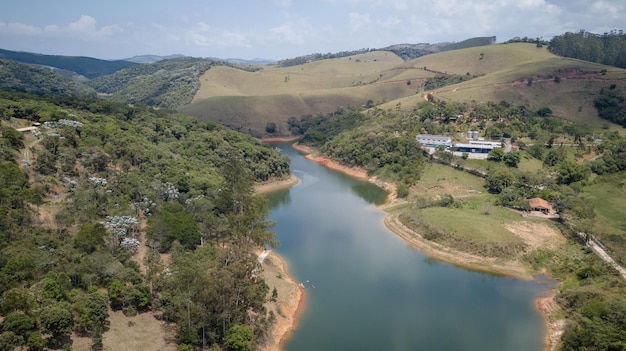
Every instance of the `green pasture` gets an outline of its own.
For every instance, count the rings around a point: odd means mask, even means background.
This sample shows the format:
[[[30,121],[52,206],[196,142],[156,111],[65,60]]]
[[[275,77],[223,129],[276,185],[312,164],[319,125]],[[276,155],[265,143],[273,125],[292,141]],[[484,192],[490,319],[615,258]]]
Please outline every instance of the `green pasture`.
[[[485,192],[484,185],[484,179],[452,167],[435,163],[431,163],[426,168],[417,184],[419,187],[429,189],[438,193],[448,193],[453,196],[457,197],[480,192]]]
[[[481,201],[476,201],[469,203],[461,208],[434,207],[418,210],[417,215],[421,217],[424,222],[428,224],[445,230],[457,236],[479,243],[495,244],[494,243],[505,245],[512,244],[520,244],[524,242],[521,239],[503,227],[505,223],[522,220],[520,215],[510,210]]]
[[[613,175],[597,177],[592,185],[585,187],[582,195],[594,208],[596,216],[593,222],[594,231],[601,237],[606,237],[614,235],[620,236],[625,243],[626,241],[626,173],[622,172]]]

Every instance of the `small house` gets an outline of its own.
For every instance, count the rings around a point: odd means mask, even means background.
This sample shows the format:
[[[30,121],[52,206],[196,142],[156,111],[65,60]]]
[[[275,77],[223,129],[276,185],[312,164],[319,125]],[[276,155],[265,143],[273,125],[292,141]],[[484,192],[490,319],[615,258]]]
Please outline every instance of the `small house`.
[[[530,198],[532,199],[528,199],[529,205],[531,209],[531,211],[535,211],[540,212],[546,215],[550,214],[554,211],[553,210],[552,206],[545,200],[540,198]]]

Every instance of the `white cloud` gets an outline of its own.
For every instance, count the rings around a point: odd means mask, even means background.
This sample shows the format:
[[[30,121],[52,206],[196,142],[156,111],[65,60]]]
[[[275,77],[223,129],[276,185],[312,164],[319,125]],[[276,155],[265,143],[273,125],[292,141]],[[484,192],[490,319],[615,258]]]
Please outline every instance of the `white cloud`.
[[[604,16],[608,15],[612,17],[616,17],[624,13],[625,8],[623,4],[614,3],[609,1],[595,1],[591,6],[591,11],[598,15],[604,15]]]
[[[384,20],[380,20],[380,19],[376,21],[376,24],[384,28],[391,29],[401,24],[403,22],[402,21],[399,17],[394,15],[395,16],[391,16]]]
[[[352,13],[349,13],[349,19],[350,29],[354,32],[358,31],[370,25],[372,21],[371,22],[370,15],[368,14],[362,14],[354,12],[350,12]]]
[[[285,23],[280,26],[269,29],[270,35],[270,41],[281,43],[285,43],[297,45],[302,45],[311,39],[317,37],[316,31],[306,18],[300,18]],[[325,30],[329,29],[327,26]]]
[[[0,27],[0,33],[21,36],[36,36],[59,37],[78,37],[86,40],[110,36],[123,31],[118,25],[105,26],[98,29],[96,25],[96,21],[92,16],[83,15],[76,21],[64,26],[60,26],[52,24],[41,27],[20,23],[9,23]]]
[[[33,36],[40,35],[42,32],[41,28],[34,26],[21,23],[3,23],[0,26],[0,30],[2,34],[7,34],[21,36],[19,35],[26,36]]]
[[[199,22],[194,27],[187,30],[184,36],[186,44],[195,45],[202,47],[250,47],[246,37],[244,34],[213,27],[203,22]],[[171,35],[171,37],[175,37],[175,35]]]

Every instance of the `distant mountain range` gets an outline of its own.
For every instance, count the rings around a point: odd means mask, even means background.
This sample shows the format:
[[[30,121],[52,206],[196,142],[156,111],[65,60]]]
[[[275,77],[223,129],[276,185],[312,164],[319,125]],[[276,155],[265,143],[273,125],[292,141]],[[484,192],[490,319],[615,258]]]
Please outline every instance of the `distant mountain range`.
[[[137,55],[130,58],[127,58],[122,60],[132,62],[140,64],[151,63],[152,63],[163,60],[170,59],[185,57],[185,55],[179,54],[175,54],[166,56],[152,55]]]
[[[89,57],[74,56],[49,55],[26,52],[22,52],[0,49],[0,58],[5,59],[12,60],[24,63],[34,64],[58,68],[64,70],[74,72],[87,78],[92,79],[101,76],[111,74],[119,70],[137,65],[137,63],[121,60],[115,60],[111,61],[98,59]]]

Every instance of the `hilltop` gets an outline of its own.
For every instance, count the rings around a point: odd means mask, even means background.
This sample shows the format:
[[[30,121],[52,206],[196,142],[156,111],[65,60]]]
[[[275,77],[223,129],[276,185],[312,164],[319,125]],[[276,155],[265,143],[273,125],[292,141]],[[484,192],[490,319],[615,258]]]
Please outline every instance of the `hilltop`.
[[[246,71],[232,67],[213,67],[200,78],[200,86],[191,104],[179,110],[204,120],[212,120],[258,136],[266,134],[266,127],[274,123],[278,134],[288,134],[286,122],[292,117],[330,113],[341,107],[378,105],[380,109],[398,109],[410,111],[429,94],[447,101],[505,102],[528,106],[531,110],[549,106],[557,117],[597,125],[603,124],[592,105],[601,87],[611,83],[623,85],[626,78],[626,70],[613,67],[554,55],[545,48],[529,43],[511,43],[467,48],[430,54],[408,61],[389,51],[371,51],[352,56],[314,61],[290,67],[263,66],[254,71]]]

